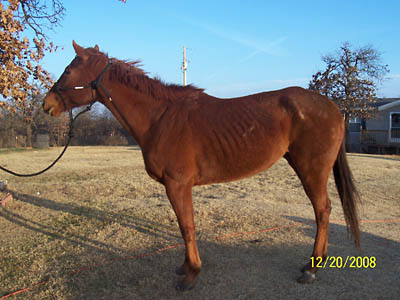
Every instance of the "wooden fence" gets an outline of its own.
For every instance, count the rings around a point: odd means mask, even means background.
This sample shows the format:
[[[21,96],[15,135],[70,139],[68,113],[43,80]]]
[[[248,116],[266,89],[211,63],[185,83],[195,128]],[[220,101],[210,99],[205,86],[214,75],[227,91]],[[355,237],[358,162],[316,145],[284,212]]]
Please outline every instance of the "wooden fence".
[[[400,138],[397,137],[397,135],[393,135],[393,132],[389,132],[388,130],[361,130],[360,139],[360,152],[378,154],[400,154]]]

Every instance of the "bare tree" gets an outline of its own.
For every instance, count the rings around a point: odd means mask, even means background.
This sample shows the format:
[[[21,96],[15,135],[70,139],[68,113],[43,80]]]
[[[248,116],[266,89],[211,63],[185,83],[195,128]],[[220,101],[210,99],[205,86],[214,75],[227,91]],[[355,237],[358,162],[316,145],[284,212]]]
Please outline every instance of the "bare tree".
[[[352,118],[359,117],[363,119],[367,119],[371,117],[375,111],[374,107],[370,105],[375,102],[377,84],[382,82],[389,71],[388,65],[382,64],[380,52],[369,45],[353,50],[349,42],[345,42],[334,54],[330,54],[322,57],[322,59],[326,64],[326,70],[320,71],[313,75],[312,79],[309,84],[309,88],[327,96],[337,103],[344,116],[347,125]]]

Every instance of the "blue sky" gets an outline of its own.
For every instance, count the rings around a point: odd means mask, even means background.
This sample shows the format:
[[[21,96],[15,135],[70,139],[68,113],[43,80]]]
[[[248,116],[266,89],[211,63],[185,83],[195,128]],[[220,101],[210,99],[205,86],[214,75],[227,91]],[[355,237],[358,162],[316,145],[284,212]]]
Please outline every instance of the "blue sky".
[[[231,97],[297,85],[307,87],[312,75],[325,67],[320,57],[335,51],[343,42],[348,41],[356,48],[369,44],[382,53],[382,62],[389,65],[389,80],[385,81],[378,91],[378,96],[389,97],[400,97],[400,0],[372,1],[367,0],[305,1],[268,1],[264,0],[242,1],[235,0],[225,1],[192,1],[156,0],[146,1],[128,0],[124,3],[114,0],[93,1],[63,1],[67,11],[61,27],[57,28],[55,33],[50,33],[51,40],[65,49],[47,55],[43,63],[56,79],[73,58],[72,39],[86,47],[98,44],[101,50],[116,58],[123,59],[142,60],[142,68],[152,76],[158,76],[168,83],[182,83],[182,49],[184,45],[188,47],[187,54],[189,62],[187,73],[188,82],[205,89],[211,95],[222,97]]]

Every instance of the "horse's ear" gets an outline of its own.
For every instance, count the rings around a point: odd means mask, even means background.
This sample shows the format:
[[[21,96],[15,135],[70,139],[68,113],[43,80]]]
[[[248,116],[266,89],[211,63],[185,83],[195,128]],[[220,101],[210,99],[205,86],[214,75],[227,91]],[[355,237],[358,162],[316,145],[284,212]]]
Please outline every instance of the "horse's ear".
[[[87,57],[86,50],[75,42],[74,40],[73,42],[73,46],[77,55],[78,56],[83,58]]]
[[[93,47],[98,51],[99,51],[99,46],[97,44]]]

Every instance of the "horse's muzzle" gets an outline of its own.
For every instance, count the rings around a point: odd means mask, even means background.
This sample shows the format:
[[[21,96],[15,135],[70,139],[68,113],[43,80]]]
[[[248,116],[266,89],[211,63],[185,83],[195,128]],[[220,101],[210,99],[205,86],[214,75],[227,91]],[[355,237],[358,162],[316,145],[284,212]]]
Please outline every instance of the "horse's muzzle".
[[[60,108],[60,104],[57,100],[56,95],[50,92],[51,93],[47,94],[44,100],[43,105],[43,111],[51,116],[57,117],[61,114],[62,110],[61,106]]]

